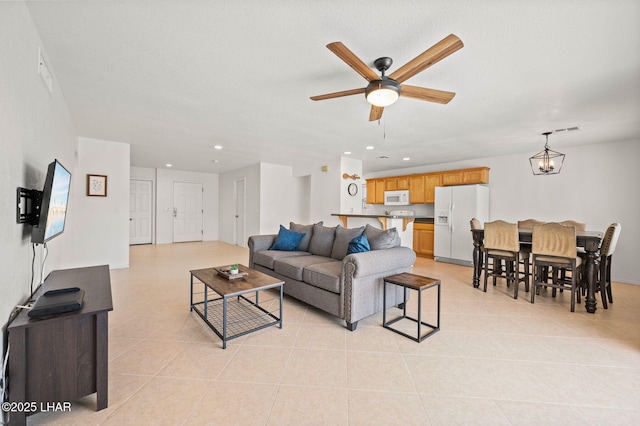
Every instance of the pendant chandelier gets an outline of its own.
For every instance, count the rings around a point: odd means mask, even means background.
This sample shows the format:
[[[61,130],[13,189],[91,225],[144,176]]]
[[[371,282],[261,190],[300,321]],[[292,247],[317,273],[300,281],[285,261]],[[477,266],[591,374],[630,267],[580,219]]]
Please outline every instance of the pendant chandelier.
[[[544,175],[559,174],[563,164],[565,155],[556,151],[551,150],[548,144],[548,136],[553,132],[546,132],[542,134],[546,137],[546,140],[544,150],[529,158],[533,174],[536,175]]]

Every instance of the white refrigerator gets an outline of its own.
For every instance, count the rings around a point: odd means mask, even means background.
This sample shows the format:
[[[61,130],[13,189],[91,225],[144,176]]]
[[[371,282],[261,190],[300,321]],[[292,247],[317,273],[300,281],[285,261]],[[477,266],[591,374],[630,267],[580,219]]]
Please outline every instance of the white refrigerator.
[[[436,187],[435,192],[434,221],[434,259],[439,261],[472,266],[473,240],[470,230],[470,220],[475,217],[482,223],[489,221],[489,187],[482,185],[462,185],[460,186]]]

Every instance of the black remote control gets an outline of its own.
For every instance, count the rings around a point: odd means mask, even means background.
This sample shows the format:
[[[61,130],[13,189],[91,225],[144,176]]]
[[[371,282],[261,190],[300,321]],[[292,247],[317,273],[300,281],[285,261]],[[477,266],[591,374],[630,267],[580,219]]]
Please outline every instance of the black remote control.
[[[76,287],[71,287],[67,288],[63,288],[61,289],[50,290],[44,293],[44,296],[49,296],[66,293],[71,293],[80,291],[80,288]]]

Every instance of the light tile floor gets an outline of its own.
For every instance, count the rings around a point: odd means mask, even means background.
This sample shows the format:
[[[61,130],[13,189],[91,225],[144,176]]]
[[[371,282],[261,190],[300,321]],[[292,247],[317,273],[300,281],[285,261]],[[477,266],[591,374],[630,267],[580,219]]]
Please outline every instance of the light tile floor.
[[[230,341],[224,351],[219,338],[189,309],[189,270],[238,262],[248,264],[248,250],[218,242],[131,246],[130,268],[111,271],[114,311],[109,314],[109,408],[95,412],[95,394],[73,403],[72,413],[41,413],[28,418],[28,424],[95,425],[177,425],[252,425],[319,424],[325,425],[400,424],[448,425],[453,424],[548,424],[640,425],[640,286],[613,283],[614,302],[607,311],[600,307],[594,315],[585,312],[583,303],[571,314],[566,292],[553,298],[544,290],[533,306],[523,288],[517,301],[502,281],[485,293],[471,286],[472,269],[419,258],[412,271],[442,280],[441,331],[419,344],[381,327],[381,313],[361,321],[356,332],[349,332],[342,321],[286,296],[283,329],[273,327]],[[434,321],[434,291],[424,291],[427,321]],[[415,293],[409,309],[415,311]]]

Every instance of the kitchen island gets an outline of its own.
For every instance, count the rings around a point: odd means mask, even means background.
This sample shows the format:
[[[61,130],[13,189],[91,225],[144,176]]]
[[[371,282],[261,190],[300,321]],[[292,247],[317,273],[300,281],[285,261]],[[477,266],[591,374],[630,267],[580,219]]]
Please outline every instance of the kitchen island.
[[[392,228],[396,228],[400,237],[402,246],[408,247],[416,251],[414,247],[414,222],[417,224],[429,224],[433,228],[434,218],[429,216],[402,215],[400,214],[353,214],[355,213],[341,214],[332,214],[332,216],[338,216],[344,227],[347,228],[349,218],[356,219],[361,225],[363,219],[376,219],[380,223],[383,230]],[[431,247],[433,239],[431,235]]]
[[[414,221],[424,223],[429,223],[433,224],[434,218],[426,216],[400,215],[373,214],[367,215],[368,214],[340,213],[335,214],[331,214],[331,216],[337,216],[342,222],[344,227],[347,228],[348,218],[370,218],[377,219],[381,223],[383,231],[389,227],[388,224],[387,219],[402,219],[402,231],[406,231],[407,226]]]

